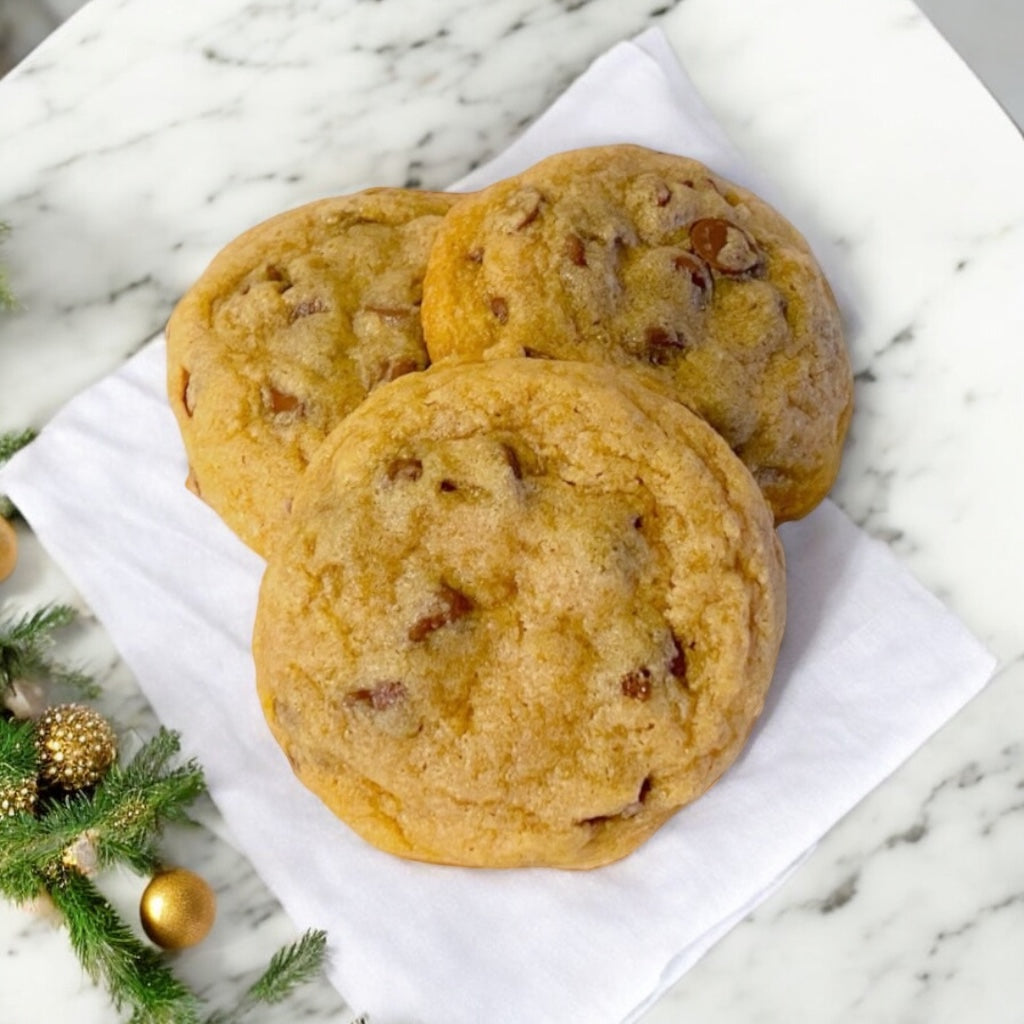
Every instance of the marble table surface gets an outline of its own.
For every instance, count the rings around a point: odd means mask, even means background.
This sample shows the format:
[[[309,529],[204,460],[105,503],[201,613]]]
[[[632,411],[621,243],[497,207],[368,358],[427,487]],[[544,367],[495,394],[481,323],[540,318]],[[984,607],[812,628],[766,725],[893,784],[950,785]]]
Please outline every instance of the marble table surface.
[[[736,146],[772,181],[785,212],[830,246],[843,270],[858,406],[834,500],[957,613],[1000,660],[987,689],[834,829],[780,889],[727,936],[643,1018],[646,1024],[902,1022],[1020,1024],[1024,999],[1024,601],[1018,448],[1024,356],[1024,195],[1024,145],[1019,132],[917,9],[905,0],[629,0],[491,0],[485,5],[456,0],[306,0],[155,5],[139,0],[92,0],[0,84],[0,218],[13,228],[0,251],[20,308],[0,318],[0,429],[40,426],[71,396],[115,367],[161,328],[174,302],[223,243],[258,219],[310,199],[376,184],[444,187],[503,147],[605,49],[650,25],[659,25]],[[168,837],[173,854],[214,883],[221,908],[216,936],[178,961],[180,973],[215,1002],[295,930],[233,844],[214,807],[204,805],[201,829]],[[83,1024],[117,1019],[103,994],[84,979],[62,932],[37,914],[0,906],[0,1020],[23,1024],[72,1018]],[[64,652],[96,668],[119,723],[148,734],[154,718],[98,621],[84,618]],[[12,606],[77,598],[68,580],[22,529],[23,560],[0,594]],[[259,1020],[350,1020],[343,998],[322,982]],[[134,879],[113,878],[110,899],[132,905]]]

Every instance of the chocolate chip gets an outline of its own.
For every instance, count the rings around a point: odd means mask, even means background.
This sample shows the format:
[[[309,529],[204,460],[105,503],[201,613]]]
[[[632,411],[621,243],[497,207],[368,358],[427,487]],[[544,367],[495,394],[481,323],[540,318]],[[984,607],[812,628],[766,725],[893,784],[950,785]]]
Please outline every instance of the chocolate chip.
[[[282,285],[278,292],[283,293],[292,287],[292,282],[286,270],[278,265],[271,263],[266,266],[265,271],[266,280]]]
[[[423,469],[421,460],[413,457],[399,457],[389,463],[385,471],[388,481],[416,481],[422,476]]]
[[[411,307],[397,307],[365,306],[364,310],[392,323],[403,322],[413,315],[413,311]]]
[[[652,778],[649,774],[642,780],[635,798],[616,813],[596,816],[582,819],[576,824],[587,826],[593,826],[619,820],[627,819],[637,816],[651,791],[653,784]]]
[[[345,702],[351,705],[366,705],[376,711],[386,710],[402,702],[407,696],[407,689],[401,681],[391,680],[387,680],[376,683],[372,687],[359,689],[346,694]]]
[[[523,476],[522,467],[517,452],[510,445],[502,444],[502,450],[506,461],[515,479],[521,480]]]
[[[499,323],[503,324],[507,323],[509,314],[508,304],[506,299],[499,296],[491,297],[489,305],[491,311]]]
[[[683,351],[686,347],[685,339],[675,331],[656,325],[647,328],[644,338],[646,358],[654,365],[664,365],[671,361],[673,356]]]
[[[416,372],[422,368],[413,357],[402,357],[398,356],[389,360],[382,368],[378,379],[378,383],[390,382],[409,373]]]
[[[458,486],[456,482],[448,478],[446,478],[441,480],[438,486],[440,491],[444,493],[452,493],[458,491]]]
[[[651,675],[649,668],[643,667],[631,671],[624,676],[621,681],[621,690],[625,697],[644,702],[650,698],[652,692]]]
[[[272,413],[277,414],[291,412],[298,410],[302,404],[299,398],[294,395],[280,390],[270,385],[265,392],[266,404]]]
[[[687,656],[683,647],[675,636],[673,636],[673,654],[668,667],[670,674],[678,680],[685,686],[688,682],[687,676],[688,670]]]
[[[564,251],[567,258],[575,265],[581,267],[588,266],[585,246],[583,240],[575,233],[567,235],[564,247]]]
[[[470,598],[448,584],[442,583],[435,596],[436,609],[415,622],[408,630],[408,640],[419,643],[435,631],[464,617],[470,613],[474,606]]]
[[[667,205],[671,199],[672,195],[671,189],[666,183],[662,182],[656,187],[655,194],[655,202],[659,207],[663,207]]]
[[[713,278],[709,266],[701,259],[692,253],[681,251],[673,258],[673,265],[675,269],[687,274],[693,287],[692,295],[697,309],[705,309],[713,294]]]
[[[466,258],[469,262],[478,264],[482,263],[484,255],[484,250],[482,246],[477,246],[466,253]]]
[[[312,299],[302,301],[293,307],[289,315],[289,323],[293,323],[302,318],[319,313],[324,312],[327,308],[323,300],[317,297]]]
[[[509,223],[513,230],[520,231],[535,222],[539,216],[544,197],[538,190],[532,187],[523,187],[511,195],[506,203],[506,207],[510,215]]]
[[[690,224],[690,241],[697,254],[722,273],[736,275],[752,272],[761,266],[762,256],[755,242],[743,229],[728,221],[720,218],[702,218]]]

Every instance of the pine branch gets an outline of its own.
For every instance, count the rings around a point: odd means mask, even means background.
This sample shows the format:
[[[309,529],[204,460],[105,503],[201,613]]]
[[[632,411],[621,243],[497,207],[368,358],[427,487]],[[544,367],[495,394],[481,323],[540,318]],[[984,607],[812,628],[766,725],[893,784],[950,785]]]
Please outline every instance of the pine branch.
[[[38,436],[38,432],[31,428],[20,431],[11,431],[0,434],[0,464],[6,463],[17,451],[26,446]]]
[[[0,265],[0,309],[9,310],[14,308],[16,304],[14,297],[9,289],[6,271]],[[9,231],[9,227],[6,223],[0,222],[0,242],[2,242],[3,238]]]
[[[234,1024],[243,1019],[245,1014],[258,1004],[273,1005],[284,1001],[297,987],[313,978],[322,970],[326,956],[326,933],[319,930],[307,930],[297,942],[276,951],[264,972],[246,991],[237,1005],[231,1010],[216,1012],[207,1018],[205,1024]]]
[[[170,972],[157,951],[137,939],[94,885],[77,871],[65,871],[49,889],[51,899],[64,916],[72,947],[89,977],[96,983],[104,983],[116,1009],[132,1008],[131,1024],[200,1024],[199,1005],[196,996]]]
[[[65,853],[84,833],[89,835],[100,868],[121,863],[140,873],[151,872],[157,865],[156,842],[167,823],[188,821],[186,809],[206,788],[201,769],[193,761],[169,769],[168,762],[180,750],[177,735],[162,729],[125,767],[114,765],[92,793],[77,793],[46,803],[40,816],[20,815],[0,821],[0,893],[18,903],[33,899],[60,868]]]
[[[34,738],[34,723],[0,717],[0,787],[16,784],[30,778],[35,779],[38,773],[38,758]]]
[[[326,933],[321,930],[310,930],[303,934],[299,941],[278,951],[272,958],[266,970],[245,994],[247,999],[274,1005],[284,1000],[295,987],[309,980],[321,971],[326,955]]]
[[[44,678],[77,691],[84,697],[96,697],[99,688],[90,675],[49,657],[48,653],[54,643],[53,632],[69,625],[75,620],[77,613],[70,605],[50,604],[15,619],[0,620],[0,694],[20,678]]]
[[[7,432],[0,434],[0,466],[10,459],[16,452],[27,445],[36,438],[38,432],[31,428],[23,430]],[[0,493],[0,516],[11,520],[18,510],[6,495]],[[5,292],[3,272],[0,267],[0,309],[10,306],[10,302],[5,304],[4,298]]]

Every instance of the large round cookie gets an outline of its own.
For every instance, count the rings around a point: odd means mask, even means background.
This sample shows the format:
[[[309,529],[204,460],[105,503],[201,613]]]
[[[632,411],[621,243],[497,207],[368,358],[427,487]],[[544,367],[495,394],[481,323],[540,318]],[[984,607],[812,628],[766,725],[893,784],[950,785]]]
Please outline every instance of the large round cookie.
[[[426,257],[437,227],[455,197],[443,194],[384,188],[314,202],[266,220],[226,245],[176,307],[167,326],[167,387],[190,463],[189,483],[246,543],[263,555],[288,508],[297,478],[326,434],[379,383],[428,365],[418,312]]]
[[[756,196],[729,183],[694,160],[627,145],[570,151],[549,157],[517,176],[488,187],[458,205],[439,233],[428,263],[422,313],[426,344],[432,359],[520,354],[611,363],[643,369],[720,431],[752,471],[780,521],[802,517],[826,495],[837,473],[852,402],[852,378],[834,297],[806,242],[789,223]]]
[[[679,808],[703,793],[736,758],[764,702],[784,626],[784,568],[769,509],[748,471],[711,428],[682,405],[605,366],[518,359],[437,366],[378,389],[335,430],[310,465],[262,582],[254,633],[257,684],[266,719],[300,779],[358,833],[383,849],[411,858],[464,865],[593,867],[625,856]]]

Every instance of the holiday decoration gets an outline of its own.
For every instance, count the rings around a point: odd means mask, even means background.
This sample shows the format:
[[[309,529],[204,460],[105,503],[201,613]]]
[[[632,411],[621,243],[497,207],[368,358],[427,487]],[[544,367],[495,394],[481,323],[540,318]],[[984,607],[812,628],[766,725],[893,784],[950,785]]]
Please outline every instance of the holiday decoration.
[[[102,779],[112,764],[116,755],[116,738],[110,724],[98,712],[79,704],[61,704],[46,710],[37,722],[36,741],[40,769],[39,776],[42,783],[72,792],[94,785]]]
[[[297,942],[278,951],[257,981],[246,989],[233,1007],[203,1014],[201,1000],[172,972],[161,949],[139,939],[97,887],[92,877],[118,864],[155,879],[142,904],[143,918],[166,929],[154,935],[171,950],[199,941],[212,925],[215,903],[206,883],[188,871],[160,872],[157,842],[166,825],[187,821],[187,807],[206,791],[201,770],[194,761],[174,765],[180,746],[176,733],[162,729],[125,764],[115,761],[115,731],[102,716],[81,704],[59,705],[37,715],[16,716],[11,710],[25,703],[33,709],[49,688],[63,684],[89,691],[92,679],[47,658],[52,631],[71,622],[75,613],[65,606],[48,606],[11,621],[0,621],[0,689],[7,710],[0,710],[0,895],[24,907],[46,908],[64,924],[72,948],[89,978],[105,985],[115,1010],[127,1010],[135,1024],[238,1024],[250,1008],[284,1000],[294,988],[320,973],[326,953],[326,934],[307,930]],[[59,772],[56,765],[73,768],[73,785],[91,779],[75,791],[37,781]],[[170,882],[164,903],[158,908],[157,893]]]
[[[145,934],[157,945],[166,950],[180,950],[197,944],[208,934],[214,922],[216,910],[216,897],[210,886],[197,874],[180,867],[162,871],[155,875],[142,894],[140,905],[140,918]]]
[[[12,525],[6,518],[0,517],[0,581],[7,579],[13,572],[17,562],[18,552],[18,544],[17,535]]]
[[[36,683],[45,680],[50,684],[75,690],[83,697],[95,697],[99,689],[90,675],[51,658],[48,652],[55,642],[54,633],[74,622],[77,613],[71,606],[53,603],[13,619],[0,619],[0,694],[7,700],[12,687],[29,681]]]
[[[21,782],[0,784],[0,818],[12,816],[16,814],[25,812],[30,813],[34,811],[38,794],[38,788],[35,779],[29,779]]]

